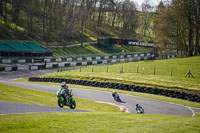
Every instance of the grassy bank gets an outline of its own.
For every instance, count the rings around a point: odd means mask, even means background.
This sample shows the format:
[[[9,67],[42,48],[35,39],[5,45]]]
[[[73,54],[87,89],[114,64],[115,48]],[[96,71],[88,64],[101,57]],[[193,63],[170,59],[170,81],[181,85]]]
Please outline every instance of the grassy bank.
[[[133,92],[129,91],[117,90],[118,93],[125,94],[129,95],[142,97],[147,98],[163,101],[168,102],[174,103],[187,106],[193,107],[200,108],[200,103],[188,101],[179,99],[173,98],[162,96],[150,94],[145,93]],[[116,91],[115,89],[101,88],[96,87],[82,86],[78,85],[68,84],[70,88],[75,88],[88,89],[95,90],[106,91],[113,92],[111,91]],[[29,82],[30,83],[38,84],[53,85],[60,86],[60,83],[44,82]],[[28,81],[28,79],[17,79],[19,80],[15,80],[15,82],[23,82],[28,83]]]
[[[47,74],[39,77],[49,77],[60,78],[77,79],[88,80],[92,81],[125,83],[129,84],[147,86],[153,87],[157,87],[174,90],[190,92],[196,94],[200,94],[200,66],[200,56],[195,57],[187,58],[180,58],[164,60],[145,61],[119,64],[99,67],[94,67],[82,68],[81,72],[78,70],[69,71]],[[190,69],[195,78],[186,78],[185,76]],[[173,67],[172,76],[170,76],[171,72],[171,68]],[[119,72],[122,71],[122,73]]]
[[[143,115],[123,113],[100,113],[94,112],[96,113],[49,113],[31,114],[9,115],[0,116],[0,133],[8,133],[12,132],[21,133],[30,132],[28,133],[36,132],[40,133],[41,132],[60,132],[65,133],[69,132],[78,133],[105,133],[103,132],[110,133],[116,132],[125,133],[145,133],[149,132],[156,133],[189,133],[187,132],[194,133],[198,133],[200,130],[200,115],[196,115],[195,117],[181,116],[157,115],[151,115],[143,114]]]
[[[17,87],[1,84],[0,85],[0,101],[16,102],[19,103],[30,104],[41,105],[58,107],[57,103],[57,99],[56,95],[52,93],[44,92],[28,89]],[[76,109],[83,110],[85,110],[97,112],[118,112],[119,110],[119,108],[117,107],[101,103],[96,103],[95,101],[78,98],[75,98],[76,104]],[[103,105],[103,109],[102,107]]]
[[[60,56],[58,57],[73,55],[84,55],[91,54],[108,55],[114,53],[121,53],[122,51],[126,53],[135,52],[152,52],[153,50],[152,48],[148,48],[135,46],[128,46],[118,45],[114,45],[113,49],[109,51],[100,49],[101,48],[98,48],[97,44],[85,44],[87,45],[72,47],[62,49],[64,48],[51,48],[53,52],[53,56]]]

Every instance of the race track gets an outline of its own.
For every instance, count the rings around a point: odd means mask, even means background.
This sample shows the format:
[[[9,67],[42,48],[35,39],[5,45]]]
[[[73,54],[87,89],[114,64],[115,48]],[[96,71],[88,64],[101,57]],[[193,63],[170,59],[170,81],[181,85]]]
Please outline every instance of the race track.
[[[127,107],[129,112],[131,113],[135,113],[135,105],[138,104],[142,106],[147,114],[158,114],[179,115],[183,115],[190,116],[194,115],[194,111],[199,112],[200,112],[200,109],[198,108],[193,109],[185,106],[169,103],[140,97],[135,96],[131,96],[123,94],[119,94],[123,102],[120,103],[113,100],[111,96],[111,92],[100,91],[94,90],[82,89],[76,88],[72,88],[75,97],[77,97],[92,100],[103,102],[105,102]],[[13,82],[9,81],[16,78],[26,77],[30,77],[35,76],[41,74],[52,72],[54,70],[48,71],[42,71],[42,73],[40,69],[40,71],[34,71],[34,73],[31,71],[27,71],[26,73],[20,72],[16,72],[8,73],[0,76],[0,83],[26,88],[31,89],[48,92],[53,93],[57,93],[55,92],[59,89],[58,88],[57,86],[49,85],[33,84],[29,83]],[[3,107],[3,105],[1,101],[0,104],[1,110]],[[20,111],[20,110],[16,111],[11,113],[19,113]],[[26,110],[24,113],[22,108],[21,112],[26,114]],[[34,110],[30,111],[34,113]]]
[[[1,102],[0,100],[0,113],[1,115],[14,114],[19,114],[30,113],[34,113],[51,112],[84,112],[86,111],[79,110],[75,110],[71,109],[61,108],[45,106],[35,105],[29,104],[25,104],[9,102]]]

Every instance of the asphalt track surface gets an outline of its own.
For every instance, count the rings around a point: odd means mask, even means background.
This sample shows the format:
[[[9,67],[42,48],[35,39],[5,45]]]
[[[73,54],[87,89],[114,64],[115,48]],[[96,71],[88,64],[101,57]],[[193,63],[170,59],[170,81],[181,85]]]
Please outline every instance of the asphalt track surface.
[[[61,108],[45,106],[35,105],[29,104],[25,104],[10,102],[0,102],[0,114],[2,115],[13,114],[17,114],[34,113],[51,112],[84,112],[86,111],[79,110],[75,110],[71,109]]]
[[[194,115],[194,112],[200,112],[200,108],[192,108],[184,106],[166,102],[139,97],[122,94],[120,94],[120,99],[121,97],[122,102],[118,102],[114,101],[111,95],[111,92],[100,91],[94,90],[83,89],[75,88],[71,88],[73,92],[75,97],[77,97],[96,101],[110,103],[114,104],[128,108],[128,112],[133,113],[135,113],[135,105],[137,104],[141,105],[144,109],[146,114],[158,114],[179,115],[183,115],[190,116]],[[55,70],[41,70],[37,71],[26,71],[6,72],[0,73],[0,83],[31,89],[36,90],[53,93],[55,94],[59,88],[58,86],[48,85],[35,84],[18,82],[11,82],[12,79],[20,78],[25,77],[31,77],[47,73],[57,71]],[[30,106],[30,110],[26,112],[22,108],[20,112],[20,108],[15,108],[15,104],[11,103],[7,103],[8,108],[4,107],[5,103],[0,101],[0,114],[6,114],[7,110],[12,110],[13,115],[14,114],[19,113],[39,112],[39,106],[34,105],[34,107],[32,110],[31,108],[33,105],[28,105],[18,104],[18,107],[23,106]],[[45,106],[42,106],[42,108],[40,112],[59,112],[57,111],[63,112],[63,109],[58,108],[54,111],[53,109],[50,108]],[[65,108],[64,110],[67,112],[70,111],[76,111],[74,110],[69,110]]]

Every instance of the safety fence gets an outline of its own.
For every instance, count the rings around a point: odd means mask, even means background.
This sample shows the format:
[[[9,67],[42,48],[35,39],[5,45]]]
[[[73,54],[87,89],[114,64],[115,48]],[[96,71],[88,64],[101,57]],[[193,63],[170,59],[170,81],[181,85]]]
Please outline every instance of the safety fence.
[[[121,90],[132,91],[146,93],[152,94],[165,96],[175,98],[182,99],[195,102],[200,102],[200,96],[198,95],[189,93],[181,92],[173,90],[161,89],[157,88],[145,87],[133,85],[119,83],[101,82],[92,81],[80,80],[67,79],[55,78],[46,78],[33,77],[29,78],[29,81],[36,82],[53,82],[58,83],[65,82],[68,84],[73,84],[87,86],[98,87],[105,88],[109,88]]]
[[[123,56],[118,57],[116,56],[112,56],[112,58],[107,57],[109,56],[103,58],[99,57],[97,57],[93,59],[94,58],[90,58],[87,60],[82,60],[82,58],[76,58],[78,59],[74,61],[72,60],[66,62],[60,61],[60,63],[46,63],[38,65],[29,65],[29,70],[35,70],[46,69],[55,68],[66,67],[83,66],[95,65],[104,64],[113,64],[127,62],[134,62],[144,60],[150,60],[155,59],[155,56],[150,55],[146,56],[148,55],[141,57],[135,56],[137,57],[128,57],[124,58],[124,56],[122,57]]]
[[[136,58],[136,57],[141,59],[142,60],[146,59],[147,57],[151,57],[155,59],[156,55],[157,57],[156,53],[148,52],[146,53],[133,53],[125,54],[127,53],[121,54],[122,53],[118,54],[114,54],[109,56],[102,56],[100,55],[83,57],[67,57],[63,58],[65,57],[59,58],[46,58],[30,59],[0,59],[0,63],[11,64],[20,63],[18,64],[25,63],[43,63],[47,62],[45,63],[58,62],[67,62],[84,61],[95,61],[107,59],[118,59],[118,58],[122,59],[129,58],[131,61],[131,58]]]
[[[16,66],[0,66],[0,71],[17,71],[18,69],[18,67]]]

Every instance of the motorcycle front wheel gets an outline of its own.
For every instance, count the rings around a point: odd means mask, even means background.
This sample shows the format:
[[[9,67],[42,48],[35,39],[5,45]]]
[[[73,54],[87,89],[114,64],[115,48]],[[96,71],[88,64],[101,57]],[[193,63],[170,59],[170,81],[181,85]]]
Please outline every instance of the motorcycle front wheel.
[[[60,108],[63,108],[64,104],[64,100],[61,100],[61,98],[58,98],[58,104]]]
[[[75,109],[76,107],[76,103],[74,99],[72,99],[72,102],[70,106],[71,109]]]

